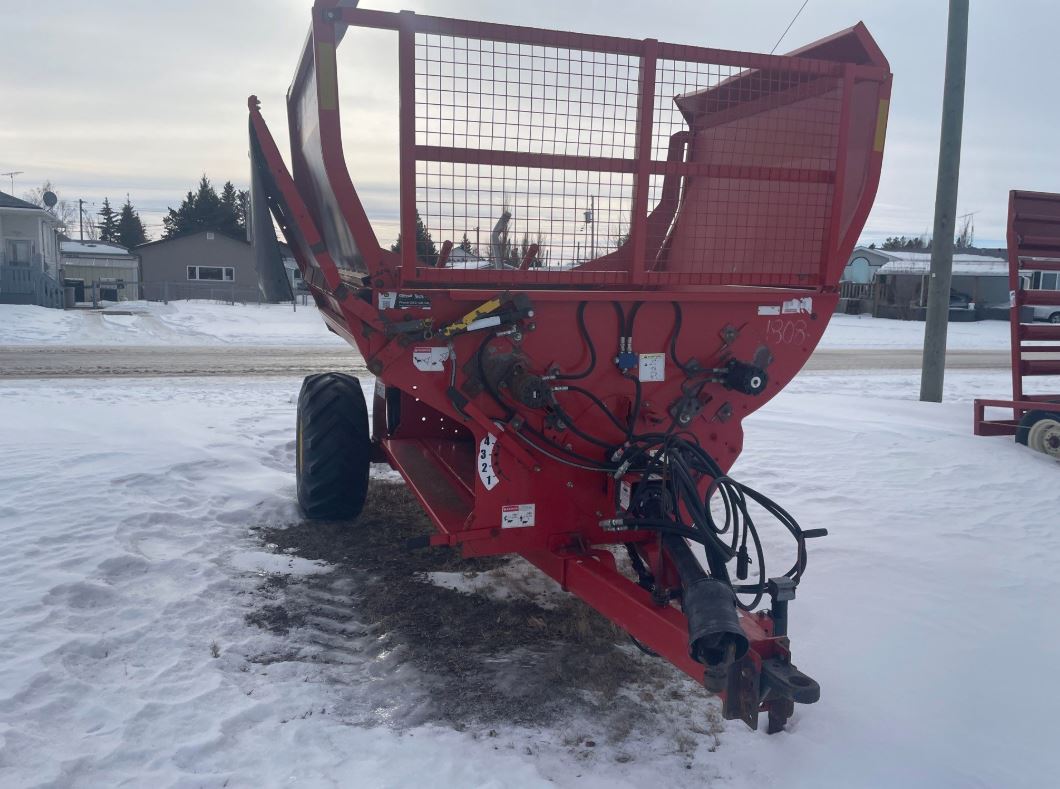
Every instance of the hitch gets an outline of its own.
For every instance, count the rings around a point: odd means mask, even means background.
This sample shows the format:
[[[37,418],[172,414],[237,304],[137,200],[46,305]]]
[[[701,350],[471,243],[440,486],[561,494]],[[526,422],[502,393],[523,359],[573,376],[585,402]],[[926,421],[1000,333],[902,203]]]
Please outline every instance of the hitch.
[[[787,645],[788,602],[795,598],[795,582],[786,576],[768,580],[771,608],[769,616],[773,623],[773,636],[778,654],[772,657],[759,657],[757,653],[750,653],[732,664],[728,673],[722,710],[724,719],[741,720],[756,731],[760,712],[768,712],[767,732],[773,734],[781,731],[794,711],[794,704],[812,704],[820,699],[820,685],[791,663]]]

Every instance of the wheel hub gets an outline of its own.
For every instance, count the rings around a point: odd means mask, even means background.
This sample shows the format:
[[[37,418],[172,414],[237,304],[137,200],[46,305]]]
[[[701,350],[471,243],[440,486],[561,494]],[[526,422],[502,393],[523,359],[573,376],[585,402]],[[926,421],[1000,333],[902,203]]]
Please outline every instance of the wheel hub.
[[[1056,458],[1060,459],[1060,421],[1049,418],[1038,420],[1029,430],[1027,443],[1030,448]]]

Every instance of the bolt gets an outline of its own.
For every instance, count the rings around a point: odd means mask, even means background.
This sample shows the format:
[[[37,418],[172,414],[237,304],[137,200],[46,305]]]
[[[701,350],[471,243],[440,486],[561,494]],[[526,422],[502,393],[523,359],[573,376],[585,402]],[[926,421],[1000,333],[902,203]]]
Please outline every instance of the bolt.
[[[573,488],[573,484],[570,480],[566,483],[566,487],[569,488]]]

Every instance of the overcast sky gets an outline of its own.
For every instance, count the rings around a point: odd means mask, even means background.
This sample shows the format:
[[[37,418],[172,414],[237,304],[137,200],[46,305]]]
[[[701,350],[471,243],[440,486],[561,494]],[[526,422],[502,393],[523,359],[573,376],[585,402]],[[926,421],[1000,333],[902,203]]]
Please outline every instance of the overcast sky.
[[[247,186],[246,96],[255,92],[283,150],[287,152],[283,100],[308,24],[310,0],[180,0],[173,2],[55,0],[31,2],[0,0],[0,172],[19,170],[14,191],[17,196],[49,179],[66,200],[86,199],[96,210],[104,195],[119,204],[128,192],[157,238],[162,215],[206,172],[218,185],[228,180]],[[959,213],[975,212],[976,239],[982,245],[1003,244],[1008,189],[1060,190],[1060,108],[1054,60],[1060,5],[1048,0],[972,0]],[[932,222],[948,4],[943,0],[811,0],[777,51],[786,51],[863,20],[890,61],[894,83],[882,183],[863,238],[929,232]],[[803,0],[651,2],[550,0],[516,3],[470,0],[367,0],[362,7],[461,17],[768,53]],[[348,158],[370,214],[392,212],[397,172],[389,170],[389,137],[366,123],[350,129],[354,107],[371,108],[378,117],[394,99],[389,86],[396,69],[386,32],[359,48],[370,64],[354,64],[352,35],[339,51]],[[0,190],[10,191],[10,179],[2,178]]]

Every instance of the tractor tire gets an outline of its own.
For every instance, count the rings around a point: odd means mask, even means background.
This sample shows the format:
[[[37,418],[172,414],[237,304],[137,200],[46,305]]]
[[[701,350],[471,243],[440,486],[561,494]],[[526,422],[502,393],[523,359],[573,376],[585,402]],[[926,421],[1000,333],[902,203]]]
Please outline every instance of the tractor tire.
[[[305,516],[310,519],[343,520],[353,519],[361,512],[367,495],[371,450],[368,411],[360,383],[356,377],[342,373],[331,372],[306,376],[299,395],[297,411],[296,472],[298,502]]]
[[[1015,436],[1016,442],[1060,460],[1060,412],[1054,412],[1035,410],[1025,414],[1020,423]]]

